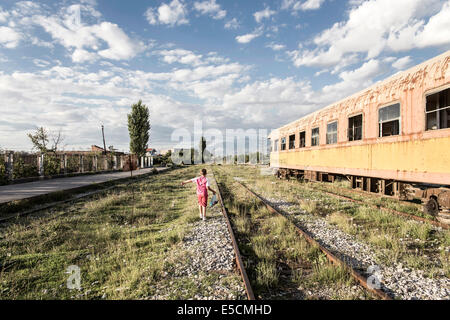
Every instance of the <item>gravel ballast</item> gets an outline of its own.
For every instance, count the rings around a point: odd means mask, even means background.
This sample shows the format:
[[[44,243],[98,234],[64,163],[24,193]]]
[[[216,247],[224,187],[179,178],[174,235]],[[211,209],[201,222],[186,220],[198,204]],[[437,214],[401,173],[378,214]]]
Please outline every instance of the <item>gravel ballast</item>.
[[[154,299],[170,299],[174,285],[177,281],[185,283],[186,278],[193,281],[197,287],[194,294],[186,299],[203,300],[223,300],[246,299],[246,294],[244,286],[235,265],[235,255],[232,244],[225,217],[222,215],[220,202],[211,209],[208,204],[206,221],[201,221],[198,215],[198,220],[191,225],[192,229],[184,238],[177,251],[182,252],[183,258],[176,262],[173,268],[170,276],[172,281],[159,285]],[[213,274],[218,278],[213,284],[209,279]],[[214,178],[209,178],[214,184]]]
[[[286,214],[294,217],[297,225],[312,235],[322,245],[328,249],[355,268],[368,276],[372,275],[371,279],[380,282],[382,289],[395,298],[407,300],[448,300],[450,297],[450,280],[443,275],[439,275],[434,278],[429,278],[425,276],[423,270],[413,270],[405,267],[400,263],[390,266],[385,266],[381,265],[376,262],[376,250],[369,245],[358,240],[353,236],[348,234],[329,224],[324,218],[310,215],[299,207],[280,198],[274,198],[267,195],[263,195],[268,203],[284,212]]]

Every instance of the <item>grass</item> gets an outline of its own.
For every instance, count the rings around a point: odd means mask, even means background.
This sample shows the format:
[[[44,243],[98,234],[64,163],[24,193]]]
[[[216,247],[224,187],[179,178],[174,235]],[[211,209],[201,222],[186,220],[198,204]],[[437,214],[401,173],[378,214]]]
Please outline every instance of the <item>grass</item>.
[[[370,205],[381,206],[413,215],[420,217],[426,218],[431,220],[435,220],[435,217],[428,215],[424,213],[421,206],[413,202],[400,201],[396,199],[388,197],[380,196],[366,192],[364,194],[351,189],[351,183],[347,180],[337,180],[333,183],[315,183],[305,184],[312,188],[327,191],[348,197],[352,199],[362,201]]]
[[[208,288],[208,283],[216,281],[217,277],[204,277],[205,284],[201,280],[194,284],[190,283],[188,278],[175,278],[171,276],[177,263],[187,258],[187,254],[178,247],[186,233],[190,231],[190,223],[198,218],[198,208],[191,188],[182,187],[178,184],[187,176],[194,176],[198,170],[197,166],[171,171],[148,177],[126,187],[122,186],[88,199],[78,201],[71,205],[64,205],[21,218],[2,227],[0,234],[0,299],[144,299],[151,298],[157,286],[176,281],[180,290],[169,290],[168,299],[190,298],[202,288]],[[81,290],[69,290],[66,285],[68,276],[65,271],[72,265],[78,266],[81,271]],[[220,281],[241,281],[236,274],[231,274]]]
[[[312,201],[311,200],[307,201],[301,201],[300,204],[300,208],[305,211],[312,214],[319,214],[318,206],[316,201]]]
[[[337,267],[327,263],[315,272],[309,281],[322,285],[334,285],[338,284],[345,285],[350,285],[353,283],[351,278],[348,277],[348,272],[345,268],[341,267]]]
[[[354,282],[347,270],[340,269],[329,264],[327,258],[319,249],[308,244],[305,239],[298,234],[293,224],[284,217],[273,214],[259,201],[252,196],[232,178],[236,176],[237,172],[230,173],[228,168],[215,168],[216,178],[220,183],[223,198],[228,209],[236,234],[241,253],[254,291],[257,297],[268,299],[276,299],[281,296],[285,299],[294,299],[303,294],[308,299],[318,298],[303,292],[302,290],[318,288],[325,286],[333,288],[331,292],[335,292],[334,299],[354,299],[358,297],[344,297],[336,292],[344,285],[347,286]],[[248,170],[243,170],[243,180],[252,178],[245,175]],[[261,183],[262,187],[269,189],[266,183]],[[287,201],[299,201],[293,198]],[[298,289],[300,285],[304,289]]]
[[[49,203],[58,202],[66,200],[69,200],[78,195],[94,191],[105,189],[109,187],[126,188],[126,182],[132,181],[128,178],[124,178],[113,181],[109,181],[102,183],[89,185],[71,190],[59,191],[31,198],[13,201],[1,204],[0,205],[0,217],[9,215],[14,213],[21,212],[33,209]],[[139,181],[146,178],[149,174],[145,174],[134,178],[134,181]]]
[[[275,261],[265,260],[263,259],[257,263],[256,268],[256,283],[261,287],[265,287],[270,288],[275,287],[278,283],[279,277],[279,273],[277,270],[277,266]]]
[[[349,234],[353,234],[357,233],[357,229],[354,225],[353,222],[353,218],[348,217],[348,215],[344,214],[341,212],[334,212],[328,216],[327,219],[329,222],[331,224],[339,226],[343,231]]]
[[[249,218],[245,215],[240,215],[236,217],[235,216],[234,222],[238,232],[243,234],[247,234],[250,233],[251,227],[251,222]]]

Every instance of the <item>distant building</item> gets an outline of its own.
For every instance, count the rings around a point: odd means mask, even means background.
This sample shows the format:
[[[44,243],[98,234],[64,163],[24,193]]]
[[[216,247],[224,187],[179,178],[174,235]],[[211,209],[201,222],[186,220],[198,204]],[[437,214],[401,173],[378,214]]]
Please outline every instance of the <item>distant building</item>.
[[[106,149],[106,154],[113,153],[116,155],[123,155],[126,153],[122,152],[121,152],[116,149],[114,149],[111,145],[107,151]],[[99,152],[103,153],[104,152],[104,148],[100,147],[96,145],[91,145],[91,152]]]
[[[70,151],[59,151],[56,153],[61,154],[79,154],[81,155],[86,154],[99,153],[103,154],[104,150],[105,149],[96,145],[91,145],[91,150],[89,151],[83,151],[79,150],[79,151],[74,150]],[[124,155],[126,153],[118,151],[115,149],[111,150],[107,150],[106,152],[107,154],[111,154],[113,151],[116,156]]]
[[[96,145],[91,145],[91,151],[94,152],[104,152],[104,148],[102,148]]]
[[[149,157],[154,156],[156,156],[158,153],[156,149],[152,148],[148,148],[147,147],[145,156]]]

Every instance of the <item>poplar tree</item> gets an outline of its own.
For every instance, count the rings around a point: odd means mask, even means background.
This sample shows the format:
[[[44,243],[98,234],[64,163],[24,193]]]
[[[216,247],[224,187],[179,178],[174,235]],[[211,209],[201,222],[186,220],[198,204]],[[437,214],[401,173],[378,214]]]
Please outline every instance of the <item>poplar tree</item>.
[[[130,139],[130,151],[140,157],[141,157],[145,154],[149,139],[150,124],[149,117],[149,110],[146,105],[142,104],[142,100],[139,100],[139,102],[131,106],[131,112],[128,116],[128,127]]]

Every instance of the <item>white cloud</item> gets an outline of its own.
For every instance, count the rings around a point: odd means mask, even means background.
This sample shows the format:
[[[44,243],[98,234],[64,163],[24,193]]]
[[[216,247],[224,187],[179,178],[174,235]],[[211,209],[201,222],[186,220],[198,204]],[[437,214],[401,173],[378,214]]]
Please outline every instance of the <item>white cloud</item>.
[[[245,44],[250,42],[256,38],[261,36],[262,34],[263,29],[262,28],[258,28],[251,33],[250,33],[239,36],[238,36],[235,38],[237,42]]]
[[[216,3],[216,0],[207,0],[209,1],[195,2],[194,3],[194,9],[200,12],[201,14],[206,15],[210,15],[213,19],[217,19],[217,20],[225,18],[226,14],[226,10],[222,10],[220,5]]]
[[[379,61],[375,59],[373,59],[363,64],[360,68],[350,71],[345,71],[340,73],[339,77],[347,82],[360,82],[371,81],[371,79],[378,75],[382,72],[382,67]],[[363,87],[368,85],[362,84]]]
[[[277,12],[269,9],[271,8],[267,7],[265,9],[260,11],[256,12],[253,14],[256,22],[260,23],[263,19],[267,19],[269,18]]]
[[[49,67],[47,66],[51,63],[47,61],[46,60],[38,59],[33,59],[33,63],[38,67]]]
[[[304,1],[292,0],[283,0],[281,7],[282,10],[291,10],[294,12],[301,10],[304,11],[311,10],[315,10],[319,9],[324,2],[326,0],[307,0],[303,2]]]
[[[270,48],[275,51],[279,51],[285,48],[285,45],[273,43],[269,43],[271,44],[267,44],[266,47]]]
[[[88,146],[96,143],[98,123],[103,120],[106,128],[111,128],[107,134],[109,141],[117,147],[127,149],[126,115],[131,104],[141,98],[151,109],[152,123],[160,127],[152,134],[152,145],[156,139],[167,142],[172,129],[181,126],[179,119],[183,119],[183,126],[190,126],[194,115],[209,119],[214,112],[213,122],[221,118],[221,102],[225,94],[232,92],[235,84],[246,81],[245,74],[249,67],[234,63],[227,63],[227,59],[220,57],[213,51],[204,56],[187,50],[174,49],[156,52],[169,62],[183,62],[188,66],[168,72],[155,73],[116,67],[105,61],[98,62],[99,68],[93,73],[83,66],[50,66],[47,61],[35,59],[34,64],[44,69],[34,72],[13,72],[9,74],[0,71],[0,110],[2,110],[2,121],[0,121],[0,146],[10,146],[3,133],[7,131],[8,138],[15,141],[15,147],[25,149],[30,145],[25,135],[37,125],[42,125],[54,131],[63,126],[70,145]],[[178,101],[165,94],[155,94],[155,88],[160,88],[164,92],[176,91],[178,95],[186,95],[206,101],[216,107],[207,109],[199,105]],[[7,107],[18,100],[25,105],[20,111]],[[86,52],[77,52],[81,60]],[[225,127],[228,123],[220,123]]]
[[[71,57],[73,62],[79,63],[88,62],[93,62],[97,60],[98,58],[97,54],[83,49],[75,49]]]
[[[41,26],[57,41],[63,46],[71,51],[72,60],[77,63],[86,62],[92,62],[98,59],[103,58],[114,60],[126,60],[134,57],[142,51],[145,47],[143,44],[129,38],[123,30],[116,24],[108,22],[102,22],[97,24],[87,25],[82,24],[78,19],[78,10],[84,10],[86,14],[93,14],[95,19],[98,16],[94,8],[75,6],[69,6],[64,12],[62,17],[56,15],[50,16],[38,15],[32,17],[32,21],[36,24]]]
[[[308,0],[301,5],[301,9],[305,11],[308,10],[315,10],[319,9],[325,0]]]
[[[31,43],[36,46],[39,46],[49,48],[54,48],[54,47],[53,43],[45,41],[36,37],[32,36],[31,39]]]
[[[3,12],[1,5],[0,7],[0,23],[5,23],[7,20],[10,14],[8,13],[10,12],[4,11]]]
[[[206,61],[207,63],[216,64],[224,64],[229,62],[230,60],[229,58],[225,58],[220,56],[218,56],[217,52],[209,52],[207,58],[206,56]]]
[[[236,18],[233,18],[233,19],[225,23],[224,27],[226,28],[224,29],[235,29],[239,28],[239,23]]]
[[[232,63],[215,66],[210,65],[208,66],[203,66],[197,67],[193,69],[180,69],[174,70],[171,74],[171,80],[179,82],[196,81],[206,79],[210,79],[228,74],[241,74],[247,68],[237,63]]]
[[[1,26],[0,27],[0,45],[2,45],[7,48],[12,49],[17,47],[19,43],[22,38],[21,34],[17,32],[13,29],[9,27]]]
[[[176,49],[172,50],[162,50],[158,52],[163,58],[163,61],[170,64],[177,62],[178,63],[192,65],[197,66],[202,64],[202,55],[198,55],[193,53],[192,51],[180,49]]]
[[[370,0],[354,6],[350,11],[347,21],[337,23],[317,36],[313,40],[315,48],[311,49],[297,50],[290,53],[295,66],[317,66],[324,67],[336,65],[349,56],[356,54],[366,54],[366,59],[376,58],[382,51],[400,51],[424,47],[450,44],[450,37],[448,37],[448,31],[450,27],[450,0],[443,3],[438,0],[399,0],[395,1],[385,0]]]
[[[302,1],[292,0],[283,0],[281,7],[282,10],[289,10],[287,9],[293,10],[295,11],[300,10],[301,2]]]
[[[407,67],[411,65],[412,61],[411,57],[410,56],[406,56],[397,60],[393,63],[392,64],[393,67],[399,70],[405,69]]]
[[[174,0],[168,4],[164,3],[157,8],[150,8],[146,11],[145,15],[149,23],[153,25],[160,24],[166,24],[172,26],[179,25],[188,24],[189,22],[187,18],[187,9],[185,5],[182,1]]]
[[[410,28],[405,28],[405,32],[404,30],[399,31],[398,39],[394,34],[388,41],[388,45],[393,48],[395,48],[395,42],[399,41],[400,36],[403,32],[408,33],[408,30],[415,29],[416,26],[420,26],[419,27],[416,33],[412,35],[412,42],[410,46],[406,45],[401,49],[406,50],[416,47],[421,48],[432,46],[448,45],[450,42],[449,29],[450,31],[450,1],[445,2],[442,7],[442,8],[436,15],[432,16],[426,24],[422,20]]]
[[[240,126],[259,126],[263,123],[278,126],[286,123],[286,119],[295,119],[312,111],[318,107],[317,100],[314,96],[313,91],[309,82],[301,81],[297,81],[293,78],[279,79],[281,78],[272,78],[262,81],[256,81],[245,86],[237,92],[226,94],[223,100],[223,106],[226,110],[227,116]]]
[[[38,3],[30,1],[20,1],[15,4],[15,7],[12,11],[12,15],[17,17],[31,15],[40,13],[41,6]]]
[[[387,66],[378,60],[374,59],[371,59],[360,67],[354,70],[341,72],[339,75],[341,81],[335,84],[329,85],[323,87],[321,99],[328,102],[333,102],[350,95],[371,85],[374,78],[383,74],[387,70]]]
[[[102,50],[98,51],[98,54],[103,57],[108,59],[115,60],[129,59],[133,57],[143,49],[143,45],[135,42],[130,39],[123,31],[118,25],[107,22],[103,22],[100,24],[92,27],[94,33],[98,38],[103,40],[108,44],[109,48]]]

